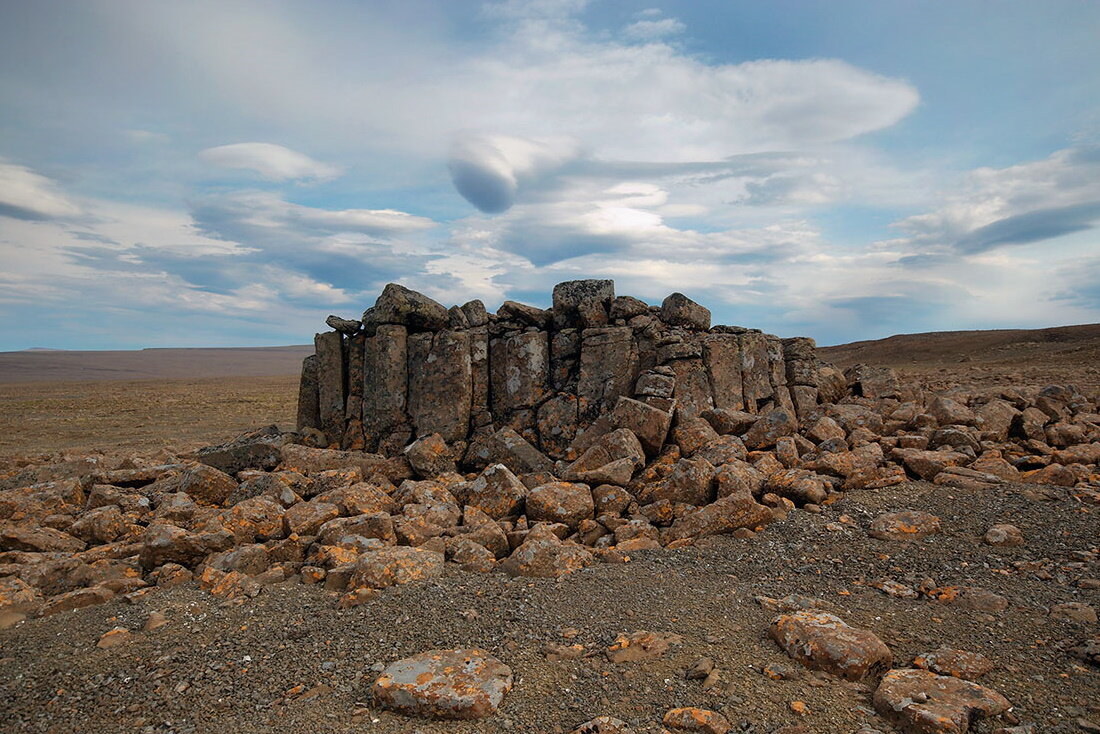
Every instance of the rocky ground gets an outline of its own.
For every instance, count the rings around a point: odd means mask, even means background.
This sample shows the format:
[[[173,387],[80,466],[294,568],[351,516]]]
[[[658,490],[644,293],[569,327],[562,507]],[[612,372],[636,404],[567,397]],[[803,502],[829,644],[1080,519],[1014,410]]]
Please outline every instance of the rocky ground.
[[[266,430],[211,451],[178,456],[173,451],[7,457],[0,477],[0,731],[414,731],[653,732],[1100,731],[1100,655],[1096,611],[1100,606],[1100,419],[1095,392],[1062,385],[921,392],[879,369],[853,369],[846,398],[799,416],[716,411],[669,426],[633,403],[577,447],[576,458],[531,471],[529,450],[506,436],[489,443],[488,468],[458,475],[445,446],[429,437],[396,459],[311,448],[295,435]],[[460,665],[433,672],[417,654],[456,649]],[[460,710],[484,718],[443,722],[437,715]],[[402,689],[402,671],[434,694]],[[601,715],[621,722],[583,725]]]
[[[870,686],[803,669],[788,658],[765,634],[776,612],[754,600],[759,596],[810,595],[853,625],[871,630],[889,645],[900,664],[942,645],[983,653],[996,667],[980,681],[1013,701],[1015,714],[1041,731],[1079,731],[1077,718],[1100,718],[1100,671],[1067,652],[1076,641],[1096,632],[1096,624],[1051,618],[1050,608],[1072,600],[1100,606],[1100,592],[1082,581],[1099,576],[1096,515],[1062,489],[1040,501],[1025,484],[971,492],[918,482],[850,494],[818,513],[799,511],[750,540],[722,536],[677,551],[638,551],[628,564],[600,564],[556,580],[465,573],[453,565],[429,584],[398,586],[360,607],[337,609],[338,595],[293,581],[271,586],[246,604],[229,604],[189,584],[141,597],[33,620],[3,632],[0,671],[3,728],[7,731],[361,731],[396,732],[567,731],[598,714],[615,715],[642,730],[655,731],[666,709],[692,705],[721,712],[741,731],[766,732],[797,724],[812,732],[856,732],[863,724],[890,731],[872,709]],[[431,722],[389,713],[372,705],[368,689],[381,666],[430,647],[483,647],[513,668],[516,684],[495,716],[476,722]],[[914,588],[923,583],[977,585],[1009,600],[1008,609],[986,613],[924,598],[896,598],[872,586],[886,578]],[[872,516],[895,509],[922,509],[940,516],[944,531],[917,542],[878,541],[866,535]],[[651,661],[611,663],[603,651],[619,635],[641,630],[680,635],[684,641]],[[990,525],[1007,521],[1021,529],[1027,542],[1013,549],[993,548],[980,540]],[[700,658],[710,658],[721,672],[714,688],[684,677]],[[105,649],[96,647],[103,634],[119,626],[135,631],[129,642]],[[579,660],[556,660],[546,653],[571,644],[584,646]],[[159,612],[167,623],[151,632],[141,630]],[[790,710],[791,702],[804,701],[809,712],[801,717]],[[763,668],[791,677],[774,681]]]

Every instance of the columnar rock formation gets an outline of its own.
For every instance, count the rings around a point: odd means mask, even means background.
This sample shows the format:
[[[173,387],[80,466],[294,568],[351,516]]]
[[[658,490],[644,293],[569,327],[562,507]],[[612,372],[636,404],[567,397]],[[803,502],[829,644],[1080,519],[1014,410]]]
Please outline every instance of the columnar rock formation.
[[[392,283],[358,321],[329,316],[331,331],[315,336],[316,351],[303,365],[298,415],[298,429],[318,429],[329,446],[395,455],[414,440],[438,433],[468,467],[484,466],[492,456],[492,441],[524,441],[550,459],[573,459],[578,437],[625,396],[683,422],[715,408],[761,414],[777,406],[801,416],[821,402],[837,401],[846,391],[845,376],[817,359],[811,338],[782,339],[753,329],[712,325],[709,310],[676,292],[656,308],[629,296],[616,296],[610,279],[562,282],[553,289],[553,308],[545,310],[508,300],[492,315],[479,300],[448,309],[428,297]]]

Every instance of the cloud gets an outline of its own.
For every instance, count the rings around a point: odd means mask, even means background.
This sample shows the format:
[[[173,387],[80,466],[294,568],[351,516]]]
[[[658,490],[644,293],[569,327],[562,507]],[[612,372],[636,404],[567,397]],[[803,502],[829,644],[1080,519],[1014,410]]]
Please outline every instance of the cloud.
[[[963,255],[981,253],[1005,246],[1037,243],[1094,228],[1100,219],[1100,147],[1083,146],[1059,150],[1044,159],[999,169],[981,168],[968,173],[955,189],[946,193],[944,205],[934,211],[908,217],[894,224],[909,236],[890,243],[894,246],[923,251],[949,250]]]
[[[577,156],[577,143],[565,138],[537,140],[500,135],[482,135],[463,135],[454,142],[448,165],[453,183],[457,191],[480,211],[491,213],[504,212],[513,205],[520,179],[528,179],[554,171],[567,161]]]
[[[338,177],[342,172],[342,168],[316,161],[305,155],[280,145],[268,143],[251,142],[219,146],[206,149],[200,152],[199,156],[202,161],[211,167],[234,170],[249,170],[260,174],[263,178],[273,181],[304,180],[325,181]]]
[[[649,41],[669,36],[682,34],[687,28],[680,20],[673,18],[664,18],[659,20],[640,20],[626,26],[623,31],[624,35],[628,38],[641,41]]]
[[[75,217],[81,213],[81,208],[63,193],[54,181],[33,171],[26,167],[6,162],[0,159],[0,215],[17,219],[32,220],[49,220]]]

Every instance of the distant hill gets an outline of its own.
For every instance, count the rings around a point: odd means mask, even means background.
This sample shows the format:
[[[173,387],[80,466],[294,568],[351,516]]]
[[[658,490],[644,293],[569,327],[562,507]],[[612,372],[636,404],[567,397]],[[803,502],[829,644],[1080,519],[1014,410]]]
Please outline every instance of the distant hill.
[[[0,383],[52,382],[57,381],[85,381],[266,376],[294,375],[300,371],[302,359],[313,352],[312,344],[279,347],[229,348],[159,349],[103,351],[78,351],[35,349],[13,352],[0,352]]]
[[[1057,363],[1065,367],[1079,366],[1083,370],[1100,367],[1100,323],[1029,330],[1018,329],[935,332],[897,335],[882,339],[818,348],[821,357],[843,368],[858,363],[920,370],[964,362],[980,366],[1011,368]]]

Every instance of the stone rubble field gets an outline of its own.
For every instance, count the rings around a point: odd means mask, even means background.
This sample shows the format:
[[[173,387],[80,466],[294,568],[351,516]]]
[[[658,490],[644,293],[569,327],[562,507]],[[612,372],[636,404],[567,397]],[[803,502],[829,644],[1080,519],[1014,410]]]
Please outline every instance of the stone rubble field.
[[[815,360],[805,339],[786,346],[822,382],[808,402],[772,396],[741,407],[678,408],[674,384],[683,373],[654,364],[632,397],[617,395],[552,458],[542,450],[550,432],[506,425],[454,440],[427,431],[397,451],[339,450],[316,427],[290,433],[272,426],[187,455],[69,455],[3,460],[0,484],[0,731],[173,732],[237,731],[520,732],[1100,732],[1100,415],[1099,396],[1065,385],[926,392],[885,368],[855,367],[842,373]]]

